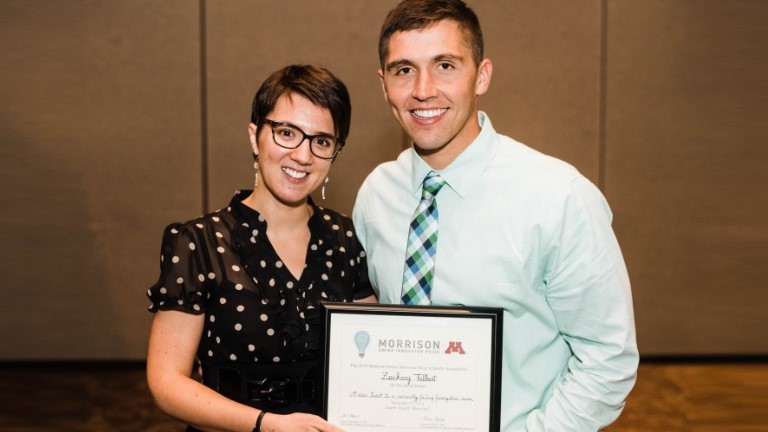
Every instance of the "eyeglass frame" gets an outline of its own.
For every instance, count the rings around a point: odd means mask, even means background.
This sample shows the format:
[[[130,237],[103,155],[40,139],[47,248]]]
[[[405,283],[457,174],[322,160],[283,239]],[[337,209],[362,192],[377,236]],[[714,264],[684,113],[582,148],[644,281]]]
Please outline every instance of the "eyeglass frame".
[[[276,121],[266,118],[264,118],[259,121],[260,124],[269,124],[272,132],[273,143],[281,147],[287,149],[295,149],[300,147],[305,140],[308,141],[311,154],[314,156],[324,160],[334,160],[345,144],[344,140],[336,136],[325,134],[308,135],[302,129],[288,122],[280,121]],[[279,143],[275,137],[275,126],[284,126],[289,127],[298,131],[304,136],[295,147],[289,147]],[[317,155],[314,151],[311,143],[313,138],[332,138],[338,142],[337,146],[332,156],[328,157]]]

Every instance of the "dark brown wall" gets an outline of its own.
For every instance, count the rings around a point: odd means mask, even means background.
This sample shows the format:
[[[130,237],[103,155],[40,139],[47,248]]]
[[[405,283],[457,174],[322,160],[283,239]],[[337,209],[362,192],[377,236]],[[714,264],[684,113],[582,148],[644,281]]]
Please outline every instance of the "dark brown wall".
[[[253,179],[246,129],[253,92],[268,73],[288,63],[301,62],[325,65],[346,81],[353,98],[353,125],[348,145],[332,169],[325,206],[350,213],[358,185],[376,164],[394,158],[406,142],[382,97],[376,72],[378,27],[394,1],[310,0],[266,1],[72,1],[18,0],[0,2],[0,140],[0,179],[2,183],[2,290],[4,302],[0,323],[0,359],[143,359],[150,317],[144,293],[157,275],[160,236],[165,223],[188,219],[226,204],[233,189],[251,187]],[[469,1],[480,17],[494,71],[490,93],[480,100],[499,131],[573,164],[603,189],[614,211],[614,225],[625,254],[633,284],[640,347],[643,354],[768,354],[762,305],[766,303],[768,224],[765,211],[766,103],[766,26],[760,20],[767,10],[763,1],[666,0],[513,1]]]

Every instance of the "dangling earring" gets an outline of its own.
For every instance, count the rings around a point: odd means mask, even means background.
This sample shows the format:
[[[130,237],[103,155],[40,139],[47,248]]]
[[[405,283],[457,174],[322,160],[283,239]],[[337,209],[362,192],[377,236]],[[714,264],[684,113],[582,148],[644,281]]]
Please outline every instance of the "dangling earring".
[[[325,177],[327,178],[324,181],[324,183],[321,190],[321,196],[324,201],[326,198],[325,193],[325,189],[327,184],[329,180],[329,177]]]
[[[254,162],[253,166],[254,166],[255,171],[254,190],[258,185],[258,175],[259,171],[258,154],[254,154]]]

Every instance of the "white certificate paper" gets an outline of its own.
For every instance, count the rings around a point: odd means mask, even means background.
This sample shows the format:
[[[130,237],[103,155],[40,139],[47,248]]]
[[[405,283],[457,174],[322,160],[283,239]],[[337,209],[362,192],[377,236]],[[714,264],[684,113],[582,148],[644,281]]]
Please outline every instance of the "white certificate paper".
[[[327,328],[327,384],[326,393],[327,419],[348,432],[392,430],[403,431],[490,431],[498,420],[498,402],[497,397],[499,388],[497,332],[501,329],[498,321],[465,314],[453,315],[406,313],[332,313]]]

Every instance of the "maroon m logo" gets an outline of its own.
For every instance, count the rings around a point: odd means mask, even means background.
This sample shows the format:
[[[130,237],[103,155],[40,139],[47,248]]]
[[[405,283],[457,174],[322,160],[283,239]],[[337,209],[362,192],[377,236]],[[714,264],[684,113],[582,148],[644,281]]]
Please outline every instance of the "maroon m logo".
[[[455,352],[461,354],[465,354],[465,352],[463,348],[462,347],[462,342],[458,341],[449,341],[449,345],[445,352],[447,354],[449,354]]]

